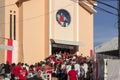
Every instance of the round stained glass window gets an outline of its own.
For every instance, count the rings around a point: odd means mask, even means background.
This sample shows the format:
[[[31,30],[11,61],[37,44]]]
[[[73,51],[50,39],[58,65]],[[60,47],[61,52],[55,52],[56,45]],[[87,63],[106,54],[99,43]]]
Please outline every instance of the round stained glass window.
[[[69,26],[70,22],[71,22],[71,18],[69,12],[68,11],[64,9],[62,9],[58,10],[58,12],[56,14],[56,19],[58,23],[59,24],[63,27],[65,27]]]

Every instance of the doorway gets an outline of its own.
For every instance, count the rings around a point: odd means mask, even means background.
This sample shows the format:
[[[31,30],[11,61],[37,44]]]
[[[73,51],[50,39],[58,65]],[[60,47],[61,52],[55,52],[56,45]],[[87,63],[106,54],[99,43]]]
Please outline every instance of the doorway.
[[[78,46],[72,45],[59,44],[52,44],[52,54],[59,53],[60,51],[63,55],[64,52],[68,54],[75,54],[78,50]]]

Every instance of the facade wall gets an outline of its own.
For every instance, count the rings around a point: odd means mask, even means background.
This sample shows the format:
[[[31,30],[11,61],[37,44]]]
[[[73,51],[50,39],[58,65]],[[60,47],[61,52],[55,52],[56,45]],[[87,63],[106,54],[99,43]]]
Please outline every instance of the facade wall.
[[[17,30],[16,32],[18,32],[18,28],[19,27],[18,24],[19,23],[18,18],[18,12],[19,10],[16,4],[15,5],[16,1],[17,0],[5,0],[5,6],[6,4],[5,11],[5,27],[6,25],[5,30],[5,38],[10,38],[10,14],[12,14],[12,40],[14,36],[13,33],[13,28],[14,30],[13,26],[14,26],[13,20],[13,16],[16,15],[16,20],[17,18],[16,23],[17,27],[16,25],[17,28],[16,30]],[[18,37],[17,35],[17,39],[18,41]]]
[[[76,11],[76,6],[74,2],[73,1],[65,0],[52,0],[52,13],[51,11],[52,15],[52,38],[55,39],[62,40],[71,41],[75,41],[75,39],[76,33],[75,35],[76,31],[75,32],[76,29],[76,15],[75,15],[76,13],[75,9]],[[56,17],[56,13],[59,12],[57,11],[61,9],[64,9],[68,11],[69,13],[71,18],[71,22],[70,23],[67,27],[63,27],[57,22]]]
[[[93,22],[93,14],[88,13],[86,10],[81,7],[79,7],[79,39],[81,43],[82,41],[83,45],[84,46],[80,46],[79,51],[80,49],[80,53],[84,54],[82,55],[90,56],[90,50],[93,50],[93,40],[94,42],[93,37],[93,25],[94,27]]]
[[[46,7],[50,5],[46,5],[48,4],[48,0],[30,0],[32,1],[24,2],[23,7],[23,52],[24,62],[30,63],[34,63],[44,59],[47,55],[48,57],[48,44],[47,44],[49,40],[48,39],[48,32],[47,32],[49,28],[48,27],[48,11],[45,9],[49,9]]]
[[[0,11],[0,45],[4,45],[4,40],[5,42],[4,38],[5,34],[5,10],[3,6],[5,6],[5,4],[4,0],[0,0],[0,8],[1,6]],[[4,55],[5,50],[0,49],[0,63],[4,62],[5,54]]]

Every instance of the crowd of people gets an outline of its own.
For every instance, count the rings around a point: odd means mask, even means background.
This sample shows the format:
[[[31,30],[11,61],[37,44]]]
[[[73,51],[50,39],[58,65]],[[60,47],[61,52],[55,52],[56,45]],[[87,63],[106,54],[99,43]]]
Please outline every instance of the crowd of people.
[[[21,63],[19,62],[18,64],[12,63],[11,65],[8,61],[5,65],[4,63],[0,64],[0,80],[45,80],[45,76],[46,77],[46,79],[46,80],[50,80],[50,78],[47,78],[48,77],[50,77],[49,75],[46,76],[42,75],[45,74],[50,74],[51,76],[51,78],[53,80],[93,80],[94,61],[92,58],[88,57],[83,57],[82,55],[78,56],[74,54],[62,53],[63,54],[59,53],[58,54],[54,54],[48,57],[43,61],[38,62],[33,65],[29,65],[25,63]]]

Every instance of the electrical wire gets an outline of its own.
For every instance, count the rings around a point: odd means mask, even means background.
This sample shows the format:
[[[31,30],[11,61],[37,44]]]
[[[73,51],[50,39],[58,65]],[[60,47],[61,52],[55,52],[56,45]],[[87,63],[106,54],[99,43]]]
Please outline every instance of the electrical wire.
[[[99,8],[98,9],[110,14],[117,16],[119,15],[117,14],[116,14],[103,8],[96,6],[93,7]],[[119,11],[119,9],[113,6],[106,3],[102,2],[98,0],[97,1],[97,2],[104,5],[116,10]],[[115,0],[111,0],[114,1],[115,1]],[[117,1],[119,0],[116,0]]]
[[[35,19],[37,19],[43,16],[47,16],[52,13],[56,12],[58,9],[54,9],[56,10],[53,10],[50,12],[45,13],[40,15],[27,18],[26,18],[22,20],[21,20],[15,22],[18,23],[28,21]],[[60,9],[68,7],[74,4],[75,3],[71,3],[65,6],[60,8]],[[7,23],[0,23],[0,25],[7,24],[9,24],[9,22],[5,22]]]
[[[107,10],[106,10],[103,8],[97,6],[93,6],[103,11],[113,15],[118,16],[118,15]]]
[[[30,17],[22,20],[24,20],[16,21],[16,23],[19,23],[20,22],[28,21],[33,19],[40,18],[41,16],[46,16],[49,15],[51,13],[55,12],[55,11],[57,11],[57,10],[54,10],[50,12],[48,12],[44,14],[38,15],[38,16]],[[117,14],[111,12],[100,7],[97,6],[93,6],[105,12],[106,12],[113,15],[118,16]],[[99,0],[94,0],[100,3],[106,5],[106,6],[116,9],[116,10],[120,10],[110,5],[99,1]],[[0,8],[3,8],[3,7],[8,7],[8,6],[11,6],[16,4],[10,4],[5,6],[1,6]],[[61,8],[65,8],[72,5],[74,3],[68,4],[67,6]],[[118,0],[104,0],[104,1],[118,1]],[[0,23],[1,26],[2,24],[9,24],[9,22],[6,22],[6,23]],[[77,3],[76,1],[74,1],[75,2]],[[73,1],[73,0],[72,0]],[[79,3],[79,2],[78,2]]]
[[[10,4],[8,5],[0,6],[0,8],[8,7],[16,4]]]
[[[100,7],[94,5],[94,7],[95,7],[103,11],[113,15],[118,16],[118,15],[112,12]],[[120,10],[116,8],[111,5],[101,2],[98,0],[93,0],[96,1],[109,7],[116,9],[118,11]],[[77,2],[73,0],[71,0],[77,3],[78,3],[81,1]],[[114,0],[108,0],[111,1],[116,1]],[[83,1],[85,0],[81,0]],[[117,1],[119,0],[115,0]]]
[[[37,19],[43,16],[47,16],[52,13],[53,13],[59,9],[55,9],[57,10],[54,10],[50,12],[45,13],[37,16],[27,18],[22,20],[16,21],[16,23],[24,22],[25,21],[29,21],[35,19]],[[64,8],[68,7],[74,4],[75,3],[71,3],[63,7],[61,7],[61,9]],[[0,25],[9,24],[11,23],[7,22],[5,23],[0,23]],[[1,38],[5,39],[9,39],[10,38],[0,37]],[[11,4],[3,7],[7,7],[14,4]],[[0,7],[1,8],[4,6]]]
[[[98,0],[97,1],[97,2],[109,7],[115,9],[115,10],[119,10],[119,9],[115,7],[105,3]]]

